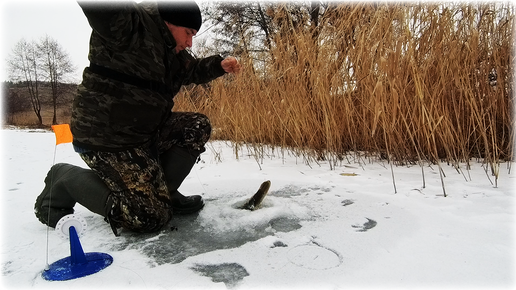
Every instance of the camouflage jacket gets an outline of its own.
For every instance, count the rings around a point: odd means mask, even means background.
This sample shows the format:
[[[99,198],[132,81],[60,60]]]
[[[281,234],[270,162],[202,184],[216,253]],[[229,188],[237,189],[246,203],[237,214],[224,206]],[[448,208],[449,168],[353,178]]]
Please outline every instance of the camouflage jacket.
[[[209,82],[225,73],[221,66],[222,56],[213,56],[202,59],[195,59],[185,51],[175,54],[175,40],[157,11],[156,3],[145,2],[137,4],[130,2],[87,2],[78,2],[92,27],[89,57],[90,63],[137,79],[144,82],[163,84],[166,90],[153,88],[153,86],[140,86],[95,72],[90,68],[86,68],[83,73],[83,81],[79,86],[73,103],[71,125],[74,145],[86,150],[109,151],[117,151],[144,144],[155,136],[171,111],[174,97],[179,91],[182,85],[193,83],[199,84]]]

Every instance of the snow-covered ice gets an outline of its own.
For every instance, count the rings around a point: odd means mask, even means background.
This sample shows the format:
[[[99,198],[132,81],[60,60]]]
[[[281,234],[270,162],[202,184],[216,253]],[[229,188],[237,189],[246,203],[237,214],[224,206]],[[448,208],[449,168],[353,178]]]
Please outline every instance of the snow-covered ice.
[[[295,289],[393,288],[514,288],[514,173],[510,174],[509,163],[501,164],[497,188],[492,184],[493,178],[481,163],[472,162],[470,170],[443,165],[445,189],[448,196],[444,198],[440,175],[436,166],[424,166],[425,188],[420,166],[399,166],[393,168],[397,193],[395,193],[390,165],[383,161],[372,161],[366,158],[346,160],[332,170],[327,162],[305,164],[304,159],[280,151],[270,152],[258,162],[245,148],[239,149],[237,159],[234,150],[228,143],[218,141],[210,142],[208,148],[180,188],[184,194],[203,194],[207,206],[196,215],[174,217],[168,226],[159,233],[140,235],[125,231],[116,238],[103,218],[78,205],[75,211],[87,221],[87,227],[80,239],[85,252],[105,252],[114,257],[113,264],[97,274],[69,281],[51,282],[42,279],[41,274],[46,265],[70,255],[69,242],[52,230],[48,233],[48,255],[47,250],[47,227],[38,222],[33,212],[34,201],[42,190],[44,177],[53,163],[64,162],[87,167],[69,144],[56,145],[53,132],[38,130],[3,129],[1,133],[2,143],[2,256],[2,285],[9,288],[96,288],[235,289]],[[238,209],[239,205],[252,195],[264,180],[271,180],[271,187],[261,209],[252,212]]]

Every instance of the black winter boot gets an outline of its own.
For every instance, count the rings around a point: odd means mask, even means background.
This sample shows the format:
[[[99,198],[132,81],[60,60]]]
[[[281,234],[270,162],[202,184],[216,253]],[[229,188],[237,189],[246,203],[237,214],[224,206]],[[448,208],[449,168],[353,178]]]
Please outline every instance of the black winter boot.
[[[74,207],[77,202],[81,204],[93,212],[106,217],[108,212],[111,208],[111,204],[108,204],[108,198],[110,191],[101,179],[91,170],[68,164],[60,163],[51,167],[45,179],[45,186],[41,194],[37,197],[35,205],[35,215],[42,223],[54,228],[57,223],[63,216],[74,213]]]
[[[199,154],[192,154],[186,149],[178,146],[174,146],[160,156],[161,164],[163,168],[167,185],[171,195],[173,213],[183,214],[196,213],[204,207],[204,201],[200,195],[184,196],[177,190],[190,172],[196,161]]]

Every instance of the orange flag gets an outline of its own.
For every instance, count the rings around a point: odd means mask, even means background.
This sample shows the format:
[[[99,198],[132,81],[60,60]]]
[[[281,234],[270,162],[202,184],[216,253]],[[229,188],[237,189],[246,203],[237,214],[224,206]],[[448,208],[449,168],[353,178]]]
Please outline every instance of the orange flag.
[[[62,143],[69,143],[73,141],[73,137],[70,128],[68,124],[62,124],[60,125],[52,125],[52,129],[54,130],[56,137],[56,145],[58,145]]]

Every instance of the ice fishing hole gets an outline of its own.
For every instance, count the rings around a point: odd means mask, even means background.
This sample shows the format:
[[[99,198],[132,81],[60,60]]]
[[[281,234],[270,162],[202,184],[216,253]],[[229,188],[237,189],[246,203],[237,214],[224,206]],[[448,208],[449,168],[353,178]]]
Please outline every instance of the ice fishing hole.
[[[340,255],[336,252],[330,249],[316,245],[300,245],[293,248],[288,252],[287,256],[290,262],[297,266],[308,269],[317,270],[324,270],[333,268],[337,267],[342,263],[342,259]]]

